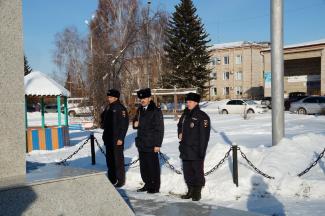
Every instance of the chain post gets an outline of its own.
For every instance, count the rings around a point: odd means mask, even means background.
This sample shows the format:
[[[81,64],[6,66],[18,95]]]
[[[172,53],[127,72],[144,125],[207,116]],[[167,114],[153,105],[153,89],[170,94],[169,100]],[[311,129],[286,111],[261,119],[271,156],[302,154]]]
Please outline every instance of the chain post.
[[[95,165],[96,164],[95,151],[95,146],[94,139],[95,141],[94,134],[92,131],[90,135],[91,145],[91,155],[92,165]]]
[[[235,183],[238,188],[238,162],[237,153],[238,147],[237,145],[233,145],[232,147],[233,161],[233,179],[234,185]]]

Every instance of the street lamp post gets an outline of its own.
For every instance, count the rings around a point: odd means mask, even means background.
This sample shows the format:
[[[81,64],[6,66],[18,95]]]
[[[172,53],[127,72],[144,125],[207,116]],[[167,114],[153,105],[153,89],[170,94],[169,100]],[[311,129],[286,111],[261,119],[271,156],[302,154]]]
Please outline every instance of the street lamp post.
[[[91,61],[91,74],[92,82],[94,81],[94,77],[93,62],[93,41],[91,28],[90,24],[88,20],[85,20],[85,24],[89,27],[90,35],[90,45]],[[93,94],[95,93],[93,92],[92,92]],[[94,95],[93,96],[94,98]]]
[[[147,38],[147,87],[150,88],[150,73],[151,69],[150,60],[150,42],[149,25],[149,16],[151,0],[148,0],[147,3],[147,32],[146,30]]]

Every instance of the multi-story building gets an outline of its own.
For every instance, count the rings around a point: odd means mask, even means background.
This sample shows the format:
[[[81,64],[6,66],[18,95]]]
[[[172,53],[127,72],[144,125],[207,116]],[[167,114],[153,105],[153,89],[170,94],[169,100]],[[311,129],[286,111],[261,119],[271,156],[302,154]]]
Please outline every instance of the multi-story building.
[[[212,100],[231,98],[256,98],[264,95],[263,68],[263,58],[260,52],[271,45],[267,42],[251,42],[242,41],[238,42],[215,44],[210,48],[211,54],[211,62],[209,67],[211,67],[212,71],[210,75],[212,80],[206,84],[210,86],[210,90],[207,95],[207,99]]]
[[[325,95],[325,38],[322,39],[284,46],[283,52],[284,58],[284,97],[288,97],[289,93],[294,92],[304,92],[310,95]],[[261,53],[264,59],[264,92],[265,96],[271,96],[271,52],[270,48],[269,48],[262,51]]]

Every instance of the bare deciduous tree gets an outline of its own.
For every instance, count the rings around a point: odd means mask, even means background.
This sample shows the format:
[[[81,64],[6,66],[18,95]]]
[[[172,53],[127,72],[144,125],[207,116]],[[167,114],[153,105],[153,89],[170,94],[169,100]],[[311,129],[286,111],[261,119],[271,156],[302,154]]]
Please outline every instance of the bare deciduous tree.
[[[87,57],[87,45],[85,40],[81,37],[79,33],[75,27],[66,27],[63,31],[56,34],[55,37],[55,46],[56,48],[53,53],[53,62],[57,67],[58,71],[55,73],[59,73],[64,76],[63,78],[66,83],[66,88],[70,91],[72,96],[85,96],[86,84],[87,66],[85,64]]]

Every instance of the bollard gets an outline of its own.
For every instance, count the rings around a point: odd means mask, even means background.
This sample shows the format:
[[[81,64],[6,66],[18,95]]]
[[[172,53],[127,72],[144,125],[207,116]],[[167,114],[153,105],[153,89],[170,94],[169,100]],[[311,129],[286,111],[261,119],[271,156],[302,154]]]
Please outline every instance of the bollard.
[[[237,152],[237,147],[238,149],[237,145],[233,145],[232,147],[233,159],[233,179],[234,185],[235,183],[238,188],[238,167]]]
[[[90,135],[91,147],[91,151],[92,165],[95,165],[96,164],[95,153],[94,137],[94,135],[92,131]]]

